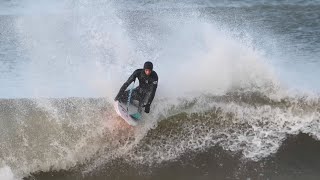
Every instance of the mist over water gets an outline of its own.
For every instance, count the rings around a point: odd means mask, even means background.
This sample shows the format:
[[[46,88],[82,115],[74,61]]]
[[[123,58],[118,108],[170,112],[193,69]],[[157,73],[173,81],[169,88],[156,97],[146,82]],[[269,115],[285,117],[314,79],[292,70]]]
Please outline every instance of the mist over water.
[[[249,1],[212,2],[208,1],[166,2],[81,0],[56,2],[47,0],[40,3],[30,0],[10,1],[0,3],[0,81],[2,85],[0,89],[0,134],[0,176],[4,179],[19,179],[40,171],[49,172],[65,170],[70,173],[75,170],[85,177],[95,174],[103,173],[101,169],[108,168],[112,170],[114,162],[122,162],[129,166],[137,165],[152,167],[172,162],[188,153],[200,154],[214,147],[218,147],[227,152],[238,153],[242,159],[256,162],[269,157],[277,152],[288,135],[303,133],[308,134],[318,141],[320,112],[317,79],[319,63],[316,50],[320,47],[318,33],[320,22],[316,20],[319,15],[319,2],[311,1],[300,4],[294,1],[270,1],[262,3]],[[144,61],[152,61],[159,76],[159,86],[151,111],[138,128],[129,127],[113,111],[112,102],[121,85],[135,69],[142,68]],[[299,12],[305,14],[298,20]],[[312,20],[313,24],[309,24],[307,20]]]
[[[260,81],[260,77],[250,81],[249,76],[268,76],[263,78],[271,78],[268,73],[260,72],[269,70],[259,63],[264,60],[252,49],[245,47],[235,40],[231,38],[227,31],[222,31],[214,24],[206,22],[191,14],[186,17],[182,14],[172,12],[170,16],[164,13],[159,17],[151,16],[145,18],[153,24],[156,18],[161,19],[154,28],[142,21],[129,18],[130,14],[120,13],[111,3],[99,2],[76,2],[71,10],[53,14],[36,11],[32,14],[27,14],[16,19],[15,27],[16,33],[21,50],[24,51],[25,62],[21,63],[17,66],[23,66],[22,75],[25,91],[23,96],[47,97],[92,96],[105,96],[104,92],[112,91],[115,83],[118,87],[135,68],[140,68],[145,61],[153,60],[158,69],[159,73],[163,75],[163,89],[171,88],[173,84],[165,85],[171,82],[187,91],[215,91],[216,87],[220,88],[224,91],[240,83],[249,83],[253,81]],[[185,83],[185,72],[195,72],[194,76]],[[49,8],[37,4],[37,9]],[[104,86],[109,85],[103,89],[94,86]],[[114,80],[107,79],[112,75]],[[196,81],[203,84],[192,84]],[[253,69],[258,69],[256,73]],[[17,94],[12,96],[22,96]]]

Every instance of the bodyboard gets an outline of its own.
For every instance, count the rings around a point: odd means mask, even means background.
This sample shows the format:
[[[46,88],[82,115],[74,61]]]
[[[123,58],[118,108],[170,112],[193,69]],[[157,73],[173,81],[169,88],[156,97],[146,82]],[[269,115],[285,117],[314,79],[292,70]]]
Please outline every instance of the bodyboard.
[[[127,111],[127,104],[121,103],[123,102],[115,101],[114,103],[114,107],[118,115],[130,125],[133,126],[137,126],[139,122],[141,119],[141,117],[137,117],[137,115],[140,116],[142,115],[138,114],[137,113],[137,109],[138,109],[135,105],[131,104],[129,106]]]

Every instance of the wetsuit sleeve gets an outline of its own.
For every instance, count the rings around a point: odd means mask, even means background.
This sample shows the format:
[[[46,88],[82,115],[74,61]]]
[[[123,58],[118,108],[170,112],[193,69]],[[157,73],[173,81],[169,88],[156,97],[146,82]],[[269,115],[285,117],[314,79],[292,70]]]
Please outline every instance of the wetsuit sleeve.
[[[155,96],[156,91],[158,84],[158,77],[156,73],[153,81],[152,91],[149,98],[147,102],[148,106],[149,104],[150,106]]]
[[[137,70],[136,69],[133,73],[128,79],[122,86],[119,91],[117,97],[120,97],[131,83],[138,77],[139,71]]]

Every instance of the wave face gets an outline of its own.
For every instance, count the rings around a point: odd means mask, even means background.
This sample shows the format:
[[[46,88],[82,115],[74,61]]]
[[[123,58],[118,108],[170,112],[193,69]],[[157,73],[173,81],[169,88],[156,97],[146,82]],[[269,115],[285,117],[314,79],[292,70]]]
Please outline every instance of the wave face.
[[[167,2],[86,0],[76,1],[67,0],[58,2],[46,0],[40,3],[32,0],[15,1],[0,2],[0,43],[0,69],[0,135],[0,179],[47,179],[51,177],[58,179],[125,179],[129,177],[158,179],[196,177],[224,179],[293,178],[299,171],[302,178],[317,177],[317,163],[311,157],[319,157],[312,149],[319,149],[320,128],[319,123],[320,118],[319,85],[319,50],[320,5],[318,1],[269,1],[264,3],[253,1],[192,1]],[[114,113],[112,101],[120,86],[136,68],[141,68],[145,61],[152,61],[159,76],[159,86],[150,114],[146,115],[141,125],[136,128],[129,127]],[[294,157],[298,160],[295,167],[284,165]],[[303,162],[304,152],[310,153],[309,163]]]
[[[1,119],[10,119],[10,121],[2,121],[1,138],[1,159],[18,174],[26,174],[39,171],[46,172],[64,170],[76,167],[86,176],[98,172],[103,167],[108,167],[114,171],[113,162],[121,162],[133,167],[138,166],[157,167],[164,163],[173,162],[191,152],[199,155],[210,150],[214,147],[220,148],[222,152],[236,153],[238,158],[258,162],[276,153],[288,135],[296,135],[302,132],[310,135],[318,140],[320,136],[319,132],[320,106],[319,98],[309,99],[304,97],[273,99],[258,93],[249,93],[232,93],[222,96],[206,96],[195,98],[191,100],[182,100],[176,104],[166,104],[159,102],[155,103],[155,114],[148,116],[139,128],[132,128],[125,124],[114,112],[111,104],[104,99],[87,99],[79,98],[34,100],[30,99],[1,100]]]

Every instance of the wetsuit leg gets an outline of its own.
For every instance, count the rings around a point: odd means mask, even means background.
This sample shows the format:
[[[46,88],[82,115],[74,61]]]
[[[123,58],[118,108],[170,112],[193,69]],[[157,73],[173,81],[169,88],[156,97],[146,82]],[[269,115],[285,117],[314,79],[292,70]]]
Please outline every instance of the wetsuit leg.
[[[151,94],[151,92],[146,92],[142,89],[138,87],[132,90],[131,99],[131,103],[133,100],[137,100],[139,102],[138,107],[138,112],[141,113],[142,113],[142,110],[145,104],[147,104],[147,102]],[[127,103],[129,95],[130,90],[128,90],[124,92],[122,96],[121,94],[120,101],[120,102],[125,103]]]
[[[140,90],[141,91],[139,87],[135,88],[132,91],[130,103],[131,102],[134,100],[136,100],[140,102],[141,100],[141,94]],[[119,101],[123,103],[127,103],[130,91],[131,90],[126,90],[120,97]]]
[[[130,91],[131,90],[126,90],[122,95],[121,93],[121,97],[120,95],[119,101],[123,103],[127,103]],[[131,99],[132,102],[132,99],[135,95],[137,92],[136,93],[136,88],[132,90]]]
[[[141,94],[139,103],[138,112],[141,113],[142,113],[142,108],[143,110],[144,105],[146,105],[149,98],[151,94],[151,92],[147,91],[148,92],[142,91],[141,90]]]

